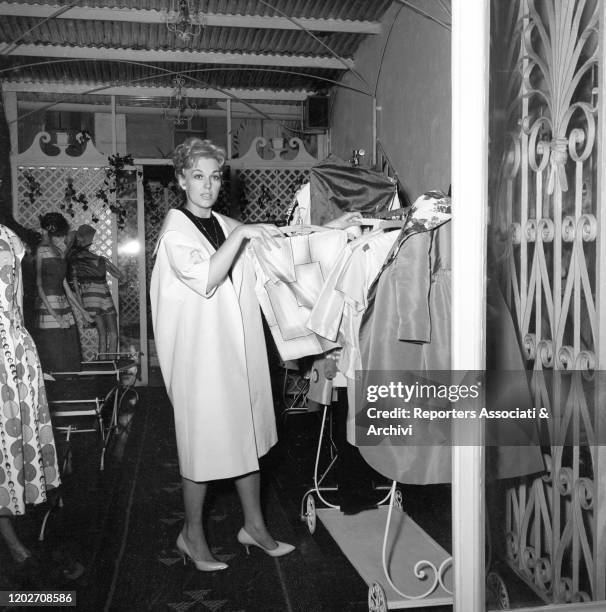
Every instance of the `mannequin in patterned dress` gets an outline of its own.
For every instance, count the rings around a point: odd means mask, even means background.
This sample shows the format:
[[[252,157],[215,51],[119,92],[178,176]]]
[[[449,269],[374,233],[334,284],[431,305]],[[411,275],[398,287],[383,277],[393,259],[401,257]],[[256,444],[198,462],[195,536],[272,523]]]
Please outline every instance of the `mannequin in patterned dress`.
[[[36,348],[27,330],[23,327],[22,310],[22,279],[20,265],[24,252],[24,248],[16,233],[0,224],[0,344],[2,348],[2,359],[0,363],[0,394],[2,401],[0,408],[0,531],[15,561],[22,562],[32,555],[19,540],[12,525],[11,517],[24,514],[26,504],[38,504],[46,501],[47,491],[57,487],[60,483],[56,450],[41,368]]]

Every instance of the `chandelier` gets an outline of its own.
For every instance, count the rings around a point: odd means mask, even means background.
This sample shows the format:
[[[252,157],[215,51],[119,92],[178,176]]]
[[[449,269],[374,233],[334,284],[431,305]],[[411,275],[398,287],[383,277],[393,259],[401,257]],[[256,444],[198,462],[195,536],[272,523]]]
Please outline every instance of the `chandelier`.
[[[164,107],[163,114],[163,118],[172,121],[176,127],[191,129],[191,123],[195,113],[197,106],[189,101],[184,92],[185,79],[181,76],[176,76],[174,82],[176,87],[170,98],[168,106]]]
[[[186,42],[197,37],[205,25],[205,18],[202,12],[193,10],[195,3],[190,0],[171,0],[171,6],[166,18],[166,24],[169,31],[175,33],[182,41]]]

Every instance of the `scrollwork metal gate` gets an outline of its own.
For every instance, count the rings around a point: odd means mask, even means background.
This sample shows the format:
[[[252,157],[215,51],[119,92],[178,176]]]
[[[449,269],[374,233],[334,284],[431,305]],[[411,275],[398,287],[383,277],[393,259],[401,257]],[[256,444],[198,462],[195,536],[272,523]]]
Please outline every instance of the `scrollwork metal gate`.
[[[604,328],[606,313],[598,309],[601,283],[599,259],[603,225],[598,185],[601,170],[597,163],[599,144],[597,136],[600,53],[600,3],[596,0],[523,0],[507,3],[494,0],[492,30],[491,195],[491,244],[495,247],[497,268],[519,331],[528,367],[533,370],[534,405],[547,407],[551,414],[544,451],[546,473],[513,483],[506,492],[506,554],[509,565],[545,602],[562,603],[605,599],[606,583],[603,543],[606,507],[595,500],[604,500],[604,454],[598,434],[604,409],[598,393],[588,393],[586,382],[599,378],[599,331]]]

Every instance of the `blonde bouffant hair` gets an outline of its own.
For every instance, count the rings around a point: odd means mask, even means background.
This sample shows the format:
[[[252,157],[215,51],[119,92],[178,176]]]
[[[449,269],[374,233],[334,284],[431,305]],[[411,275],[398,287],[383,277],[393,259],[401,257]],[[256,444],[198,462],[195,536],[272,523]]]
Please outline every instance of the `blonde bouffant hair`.
[[[209,140],[196,137],[190,137],[181,144],[176,147],[173,156],[174,169],[176,178],[183,175],[184,171],[193,167],[199,158],[214,159],[221,169],[226,161],[226,152],[224,148],[216,145]]]

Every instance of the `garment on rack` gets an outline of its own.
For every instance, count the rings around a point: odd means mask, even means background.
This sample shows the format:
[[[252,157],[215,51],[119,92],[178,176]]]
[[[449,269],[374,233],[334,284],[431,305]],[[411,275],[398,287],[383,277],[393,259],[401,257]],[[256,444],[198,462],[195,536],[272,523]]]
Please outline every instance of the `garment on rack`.
[[[394,205],[393,201],[397,196],[397,183],[383,174],[360,166],[353,167],[347,162],[332,156],[312,167],[310,177],[311,219],[312,224],[321,225],[339,216],[345,212],[377,213],[390,207],[399,207],[399,203]]]
[[[329,230],[320,232],[278,238],[279,248],[265,249],[253,241],[252,252],[257,277],[255,291],[281,357],[285,361],[322,353],[330,349],[335,348],[336,344],[318,336],[306,326],[309,315],[340,251],[345,247],[347,239],[346,232],[342,230]]]
[[[341,348],[337,362],[339,369],[346,377],[353,379],[356,371],[362,368],[359,351],[359,328],[363,313],[366,307],[368,290],[398,236],[398,231],[385,232],[380,230],[362,236],[346,245],[340,254],[318,297],[306,326],[319,335],[338,344]]]
[[[360,350],[363,367],[361,384],[363,389],[368,370],[448,370],[450,366],[450,322],[451,300],[450,255],[450,223],[446,223],[432,231],[416,233],[404,239],[401,235],[394,246],[390,263],[383,270],[372,289],[360,328]],[[360,446],[361,455],[374,469],[388,478],[409,484],[428,484],[449,482],[451,478],[451,446],[405,446],[393,444],[388,437],[375,446]],[[438,422],[417,420],[415,424],[415,437],[420,440],[439,439],[441,426]],[[449,430],[443,434],[448,439]]]
[[[367,291],[382,265],[387,254],[393,246],[399,232],[378,230],[364,235],[348,244],[342,251],[331,273],[327,279],[307,322],[307,326],[320,336],[337,343],[341,348],[337,357],[338,370],[346,377],[349,409],[346,422],[347,439],[350,444],[355,443],[355,372],[362,368],[358,341],[360,325],[367,301]]]
[[[365,388],[365,378],[369,370],[429,371],[450,370],[451,311],[450,226],[448,222],[431,231],[409,235],[408,239],[397,241],[387,258],[388,262],[369,293],[369,302],[360,327],[360,346],[363,368],[360,385]],[[450,420],[434,421],[415,419],[415,436],[416,440],[444,440],[443,446],[393,444],[387,437],[375,446],[360,446],[361,455],[375,469],[388,478],[409,484],[429,484],[451,482],[451,445]],[[532,425],[526,426],[520,424],[514,460],[511,448],[494,447],[487,450],[487,465],[491,468],[490,477],[506,478],[534,473],[543,469],[539,448],[530,444],[535,438]],[[502,304],[495,303],[495,292],[488,291],[489,309],[498,312],[489,322],[502,330],[501,343],[516,342],[512,324],[508,326]],[[516,361],[496,361],[499,367],[515,367]],[[516,401],[528,401],[529,397],[517,396]],[[494,392],[487,401],[494,401],[499,394]],[[511,356],[512,350],[506,349],[506,354]]]
[[[0,414],[0,515],[19,515],[25,513],[25,504],[39,504],[46,500],[47,492],[60,484],[56,449],[41,367],[35,344],[23,324],[21,308],[22,300],[22,280],[20,265],[24,252],[23,245],[15,233],[0,224],[0,337],[2,341],[4,359],[0,367],[0,390],[3,400],[3,406]]]
[[[497,281],[491,273],[492,256],[489,245],[488,249],[487,266],[489,273],[486,290],[486,405],[492,410],[507,410],[514,406],[526,411],[534,406],[526,378],[525,365],[514,322]],[[545,471],[545,467],[540,445],[530,442],[538,440],[538,431],[534,422],[523,419],[488,422],[486,435],[491,437],[491,446],[485,456],[485,472],[488,479],[492,477],[505,478]],[[513,440],[517,445],[510,445]]]

